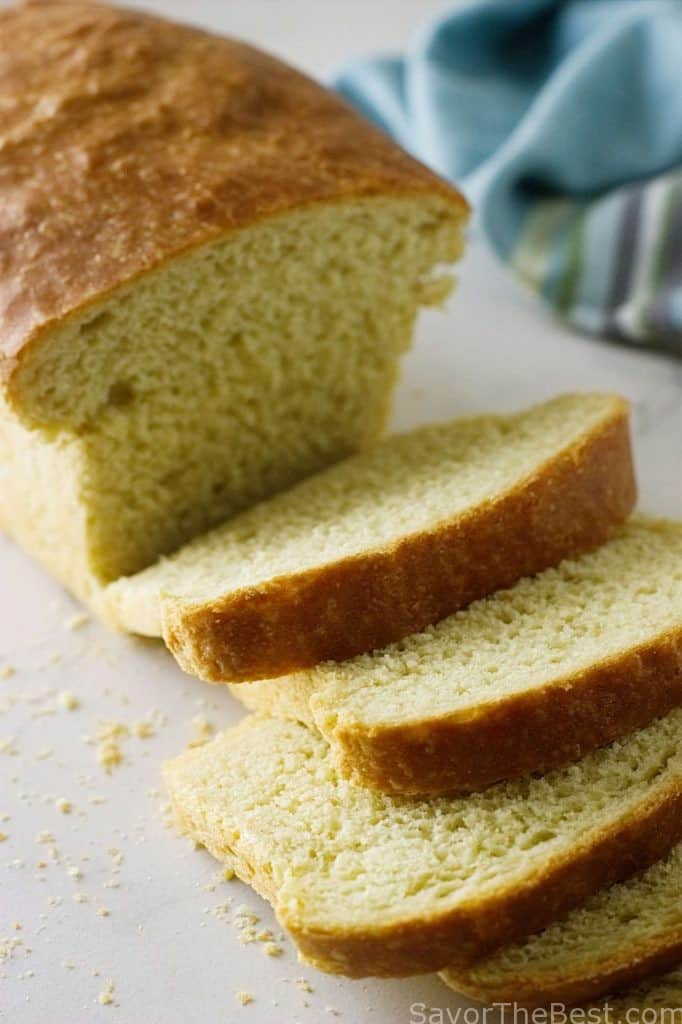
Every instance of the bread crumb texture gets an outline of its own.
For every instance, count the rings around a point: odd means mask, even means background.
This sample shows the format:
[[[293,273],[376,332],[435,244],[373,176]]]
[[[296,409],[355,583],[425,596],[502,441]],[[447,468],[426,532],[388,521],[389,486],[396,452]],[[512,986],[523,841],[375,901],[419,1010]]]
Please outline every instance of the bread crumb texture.
[[[501,498],[552,460],[605,424],[624,413],[623,401],[608,394],[564,395],[515,415],[475,417],[427,426],[392,438],[245,512],[142,573],[109,586],[104,597],[111,616],[124,629],[160,636],[164,611],[174,624],[186,613],[224,597],[351,558],[386,549],[409,537],[437,530],[463,516],[479,512],[490,502]]]
[[[524,941],[507,947],[468,970],[443,971],[442,978],[454,989],[486,1002],[511,1001],[532,1005],[544,1005],[547,999],[568,999],[577,988],[593,997],[610,991],[619,972],[658,953],[678,949],[682,940],[682,846],[678,844],[668,857],[634,878],[599,892],[589,903]]]
[[[682,772],[682,711],[668,717],[557,772],[497,786],[465,798],[438,797],[416,801],[356,787],[340,777],[326,741],[297,723],[253,716],[208,744],[165,764],[165,777],[180,827],[227,863],[273,903],[280,920],[318,966],[335,971],[353,970],[371,974],[386,966],[371,961],[368,949],[362,965],[345,963],[343,941],[357,935],[393,937],[414,927],[415,945],[403,958],[423,970],[445,968],[458,954],[458,937],[448,936],[445,924],[439,941],[424,944],[421,925],[428,930],[454,913],[488,914],[512,891],[540,880],[549,863],[572,858],[577,850],[600,840],[625,820],[636,821],[646,807],[679,788]],[[318,957],[315,942],[320,933],[331,938]],[[333,950],[332,936],[338,937],[338,957]],[[402,972],[410,969],[398,953]]]
[[[231,687],[233,692],[252,709],[297,718],[317,727],[331,742],[346,729],[367,735],[366,753],[371,757],[371,738],[381,731],[408,725],[435,726],[447,717],[480,715],[508,697],[581,678],[581,674],[671,633],[682,634],[682,523],[632,518],[609,543],[580,558],[572,559],[474,604],[430,628],[373,653],[364,654],[340,664],[331,663],[285,678]]]

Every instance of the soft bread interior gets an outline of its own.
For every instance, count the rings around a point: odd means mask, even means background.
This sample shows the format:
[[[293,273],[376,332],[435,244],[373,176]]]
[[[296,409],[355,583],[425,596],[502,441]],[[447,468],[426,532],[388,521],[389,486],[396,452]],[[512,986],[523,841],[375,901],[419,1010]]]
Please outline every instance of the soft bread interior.
[[[637,962],[638,958],[670,946],[679,948],[682,943],[682,846],[678,845],[667,859],[658,863],[639,876],[598,893],[588,904],[523,942],[505,948],[466,971],[443,972],[443,979],[453,988],[489,1002],[520,999],[526,1003],[530,994],[570,986],[604,976]]]
[[[82,556],[73,570],[57,565],[63,579],[86,597],[100,583],[137,570],[240,509],[365,446],[381,431],[387,417],[401,353],[408,347],[418,306],[441,301],[450,285],[432,272],[460,254],[459,215],[444,198],[406,196],[317,205],[243,230],[174,261],[36,342],[15,374],[7,400],[27,431],[22,441],[27,465],[47,451],[60,463],[56,474],[76,497],[76,520],[67,529],[80,535]],[[4,496],[0,492],[0,521],[49,563],[57,564]],[[56,534],[67,514],[57,492],[34,531]],[[72,441],[74,453],[61,458]]]
[[[409,434],[393,437],[366,453],[346,461],[232,520],[143,572],[109,587],[106,597],[110,616],[129,631],[160,635],[164,603],[182,611],[288,574],[299,573],[397,543],[403,538],[430,529],[497,498],[540,469],[550,459],[623,410],[622,400],[606,394],[564,395],[516,415],[476,417],[422,428]]]
[[[350,934],[376,934],[393,925],[397,932],[420,921],[427,931],[456,907],[503,905],[507,896],[542,876],[545,869],[597,841],[625,820],[636,820],[647,805],[679,786],[682,770],[682,712],[677,712],[561,771],[500,785],[465,798],[438,797],[420,800],[389,796],[355,786],[340,777],[326,742],[300,724],[253,716],[201,748],[187,752],[165,766],[165,777],[181,827],[273,900],[281,921],[303,935],[338,935],[338,962],[325,968],[345,971],[343,939]],[[390,960],[391,933],[386,932],[386,954]]]
[[[633,518],[604,546],[477,602],[428,629],[380,650],[338,664],[330,662],[285,678],[232,687],[233,693],[250,708],[297,718],[319,729],[331,741],[344,729],[374,735],[381,731],[417,723],[425,729],[452,715],[468,716],[511,696],[580,677],[580,673],[682,628],[682,523]]]

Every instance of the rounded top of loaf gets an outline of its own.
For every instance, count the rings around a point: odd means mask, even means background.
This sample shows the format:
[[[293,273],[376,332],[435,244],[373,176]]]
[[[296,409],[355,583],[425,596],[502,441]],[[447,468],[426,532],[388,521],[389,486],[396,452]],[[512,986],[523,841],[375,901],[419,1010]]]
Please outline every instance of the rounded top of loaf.
[[[442,197],[460,217],[467,209],[461,196],[324,88],[275,59],[244,44],[131,11],[75,0],[37,0],[0,12],[0,190],[0,379],[7,379],[32,340],[64,319],[176,256],[229,232],[305,205],[379,195],[421,194]]]

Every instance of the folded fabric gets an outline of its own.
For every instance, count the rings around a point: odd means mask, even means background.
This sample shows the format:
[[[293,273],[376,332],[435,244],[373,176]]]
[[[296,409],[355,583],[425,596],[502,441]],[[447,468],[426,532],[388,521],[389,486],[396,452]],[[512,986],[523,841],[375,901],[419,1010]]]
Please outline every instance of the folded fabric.
[[[498,254],[563,317],[580,330],[682,353],[682,1],[674,0],[475,0],[437,18],[404,57],[354,61],[335,76],[335,85],[347,99],[440,173],[462,183],[479,209],[479,223]]]

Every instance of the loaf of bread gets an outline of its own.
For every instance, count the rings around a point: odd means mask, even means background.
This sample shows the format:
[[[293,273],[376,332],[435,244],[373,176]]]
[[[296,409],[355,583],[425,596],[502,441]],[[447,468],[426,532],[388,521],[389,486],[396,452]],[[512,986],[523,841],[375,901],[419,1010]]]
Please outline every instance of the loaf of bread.
[[[606,545],[470,606],[429,629],[379,651],[340,664],[330,663],[284,678],[233,687],[233,693],[250,709],[303,721],[320,732],[330,743],[343,773],[359,783],[390,792],[420,793],[475,790],[507,777],[558,767],[682,705],[682,523],[632,519]]]
[[[144,572],[112,584],[107,591],[108,613],[122,628],[163,637],[185,670],[210,681],[265,679],[330,658],[340,659],[381,646],[433,623],[476,598],[605,541],[630,511],[635,497],[626,403],[613,395],[565,395],[516,415],[476,417],[428,427],[395,437],[312,478],[237,517]]]
[[[0,524],[78,595],[97,604],[101,583],[138,570],[238,510],[367,445],[385,424],[401,355],[408,348],[418,307],[441,302],[451,285],[438,268],[458,258],[467,205],[458,193],[420,165],[336,97],[301,74],[245,45],[133,12],[75,0],[49,0],[0,11],[0,71],[3,111],[0,146]]]
[[[299,723],[252,716],[204,746],[188,751],[165,766],[166,781],[180,828],[232,868],[273,904],[280,923],[290,931],[304,958],[322,969],[351,976],[415,974],[470,962],[540,929],[591,898],[602,887],[617,883],[662,858],[682,839],[682,710],[570,766],[547,775],[499,785],[468,797],[437,797],[420,800],[389,796],[355,786],[340,777],[325,741]]]
[[[545,1007],[555,1003],[577,1004],[623,989],[678,965],[682,960],[682,846],[678,845],[667,859],[655,865],[642,874],[599,893],[586,905],[537,935],[504,949],[466,970],[447,970],[440,976],[454,989],[486,1003],[515,1002],[526,1007]]]

